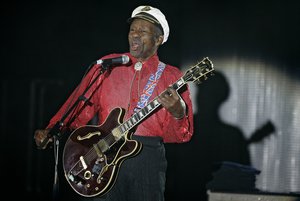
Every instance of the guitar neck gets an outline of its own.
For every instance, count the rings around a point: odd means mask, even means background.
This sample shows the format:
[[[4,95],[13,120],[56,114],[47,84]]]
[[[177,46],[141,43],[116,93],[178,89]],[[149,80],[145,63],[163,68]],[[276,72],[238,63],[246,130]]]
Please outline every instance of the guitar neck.
[[[161,105],[157,99],[159,97],[156,97],[151,101],[143,108],[139,110],[139,111],[135,113],[127,120],[117,127],[120,132],[123,133],[127,132],[128,131],[133,128],[144,119],[149,115],[157,108]],[[182,77],[176,81],[171,87],[177,91],[186,84],[186,83]],[[162,93],[166,92],[166,90],[165,89]]]
[[[182,87],[188,82],[194,82],[201,83],[201,79],[207,80],[205,79],[207,79],[209,75],[211,75],[214,70],[212,62],[206,57],[204,59],[188,69],[183,76],[174,83],[173,83],[171,87],[177,91]],[[146,106],[135,113],[127,120],[123,123],[114,129],[113,132],[114,136],[117,136],[117,138],[121,138],[126,132],[133,128],[150,114],[157,108],[161,105],[157,99],[157,97],[156,97],[146,105]],[[166,88],[161,94],[165,92],[166,92]]]

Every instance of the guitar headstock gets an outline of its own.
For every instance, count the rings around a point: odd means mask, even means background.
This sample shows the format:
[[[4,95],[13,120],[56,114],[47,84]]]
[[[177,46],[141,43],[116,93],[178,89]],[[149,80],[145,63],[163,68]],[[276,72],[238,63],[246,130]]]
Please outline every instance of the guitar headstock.
[[[208,77],[209,76],[213,75],[214,67],[213,68],[213,63],[207,58],[209,57],[205,57],[204,59],[188,69],[185,73],[183,77],[184,81],[189,82],[195,82],[199,84],[202,80],[206,80]]]

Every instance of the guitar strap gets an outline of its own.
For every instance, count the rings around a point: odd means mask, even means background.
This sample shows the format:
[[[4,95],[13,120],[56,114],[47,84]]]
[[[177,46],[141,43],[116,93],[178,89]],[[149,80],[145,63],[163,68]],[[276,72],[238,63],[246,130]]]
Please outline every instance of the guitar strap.
[[[145,86],[140,97],[139,98],[139,102],[138,102],[136,107],[134,108],[134,112],[136,112],[145,107],[147,104],[149,100],[149,99],[153,93],[154,89],[156,86],[166,66],[166,64],[160,61],[158,65],[157,70],[155,74],[151,74],[148,80],[148,81]]]

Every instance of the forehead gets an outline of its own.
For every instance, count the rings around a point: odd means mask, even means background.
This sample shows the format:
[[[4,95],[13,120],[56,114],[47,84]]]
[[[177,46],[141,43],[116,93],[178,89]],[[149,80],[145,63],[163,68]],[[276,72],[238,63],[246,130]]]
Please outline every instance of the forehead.
[[[143,19],[140,19],[136,18],[138,19],[134,19],[131,24],[130,26],[133,27],[141,27],[145,28],[154,29],[155,25],[152,23],[148,21]]]

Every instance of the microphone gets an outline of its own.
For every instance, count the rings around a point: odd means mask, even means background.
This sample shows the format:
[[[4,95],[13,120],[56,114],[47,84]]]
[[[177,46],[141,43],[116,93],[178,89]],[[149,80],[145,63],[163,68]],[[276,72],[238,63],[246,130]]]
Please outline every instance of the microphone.
[[[113,66],[125,64],[129,63],[130,59],[129,56],[125,55],[123,55],[119,57],[105,59],[101,59],[96,61],[96,64],[99,64],[105,66]]]

